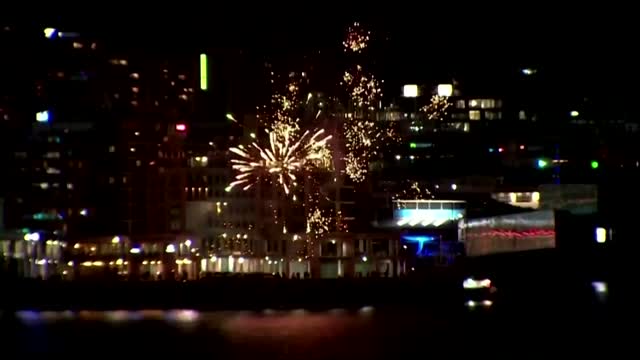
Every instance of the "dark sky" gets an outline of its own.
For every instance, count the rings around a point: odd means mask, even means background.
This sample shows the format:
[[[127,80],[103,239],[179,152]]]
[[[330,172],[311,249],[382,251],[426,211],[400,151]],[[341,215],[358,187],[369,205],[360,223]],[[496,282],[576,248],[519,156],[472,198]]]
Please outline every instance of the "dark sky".
[[[173,53],[192,53],[211,48],[232,48],[289,58],[314,50],[335,51],[348,24],[357,19],[372,29],[375,50],[370,59],[379,66],[384,74],[401,82],[445,78],[467,74],[490,77],[494,71],[508,72],[523,66],[532,66],[544,68],[579,87],[628,86],[636,83],[636,30],[630,9],[600,7],[590,10],[582,4],[580,8],[545,6],[531,2],[505,8],[486,2],[470,7],[461,2],[449,5],[421,2],[420,7],[394,2],[381,2],[376,9],[371,1],[368,8],[329,3],[307,2],[294,5],[263,5],[251,9],[249,3],[243,2],[236,5],[208,3],[206,9],[196,3],[180,6],[173,4],[166,10],[160,5],[148,13],[138,10],[114,7],[98,12],[102,16],[48,15],[47,21],[81,28],[133,48]]]

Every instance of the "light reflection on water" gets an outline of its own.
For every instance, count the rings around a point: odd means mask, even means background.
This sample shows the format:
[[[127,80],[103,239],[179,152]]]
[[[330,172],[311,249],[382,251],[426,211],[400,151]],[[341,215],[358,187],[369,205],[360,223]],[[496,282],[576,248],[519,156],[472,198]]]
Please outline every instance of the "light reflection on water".
[[[40,311],[22,310],[15,313],[17,319],[26,324],[43,323],[51,323],[69,321],[85,321],[115,323],[142,321],[163,321],[174,324],[205,323],[219,323],[221,319],[224,327],[228,329],[238,329],[244,326],[248,328],[255,327],[293,327],[299,330],[304,327],[311,327],[331,325],[338,317],[350,314],[344,309],[334,309],[319,313],[314,313],[304,309],[298,309],[283,311],[278,311],[271,309],[266,309],[261,312],[245,311],[221,312],[200,312],[196,310],[188,309],[160,310],[145,309],[143,310],[121,310],[99,311],[88,310],[72,311]],[[373,307],[367,306],[362,308],[355,314],[351,313],[350,315],[367,316],[373,313]]]
[[[138,310],[134,311],[126,310],[101,311],[83,310],[75,312],[71,311],[36,311],[24,310],[16,312],[16,317],[21,321],[25,323],[46,322],[55,322],[77,320],[103,322],[121,322],[150,320],[155,321],[162,321],[182,323],[197,322],[200,316],[200,312],[193,310],[188,309],[184,310],[170,310],[166,311],[160,310]]]
[[[593,334],[592,326],[583,316],[563,319],[565,311],[537,313],[526,316],[507,316],[499,317],[487,312],[490,317],[462,317],[441,311],[430,311],[426,309],[388,309],[365,307],[356,310],[336,309],[316,313],[306,309],[286,310],[201,312],[189,309],[161,310],[59,311],[17,311],[11,328],[12,339],[4,342],[11,349],[44,354],[75,352],[79,354],[98,350],[102,354],[122,355],[122,348],[134,346],[134,351],[146,356],[176,351],[212,354],[213,358],[238,359],[352,359],[356,358],[379,359],[393,359],[415,358],[415,344],[436,344],[448,353],[481,347],[499,338],[526,348],[528,343],[521,340],[540,335],[535,324],[545,327],[545,335],[552,339],[561,338],[558,334],[569,332],[586,335]],[[525,315],[532,309],[523,309],[518,315]],[[469,346],[459,347],[461,341]],[[594,285],[599,291],[602,285]]]

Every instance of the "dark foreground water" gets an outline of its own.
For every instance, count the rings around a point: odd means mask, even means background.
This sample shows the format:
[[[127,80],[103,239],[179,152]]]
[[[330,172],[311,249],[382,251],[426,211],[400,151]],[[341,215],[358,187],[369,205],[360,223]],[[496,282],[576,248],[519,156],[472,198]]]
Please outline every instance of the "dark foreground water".
[[[362,307],[358,309],[334,309],[312,312],[303,309],[280,311],[266,309],[261,311],[203,312],[191,310],[39,311],[13,311],[4,313],[0,322],[3,359],[26,358],[37,355],[64,355],[66,359],[102,357],[125,358],[135,355],[149,358],[191,354],[206,354],[207,358],[234,359],[417,359],[459,355],[484,357],[504,354],[529,357],[535,354],[551,356],[559,350],[582,354],[607,353],[616,341],[616,332],[611,321],[608,294],[611,289],[595,284],[593,293],[567,298],[564,294],[539,292],[537,297],[512,298],[510,303],[496,301],[492,306],[470,309],[462,302],[458,308],[405,308],[396,306],[391,308]]]

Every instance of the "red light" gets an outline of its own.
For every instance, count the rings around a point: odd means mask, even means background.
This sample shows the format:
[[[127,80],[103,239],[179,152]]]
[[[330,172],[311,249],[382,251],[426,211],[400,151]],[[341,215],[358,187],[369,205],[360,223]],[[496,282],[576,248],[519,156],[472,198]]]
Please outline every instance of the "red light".
[[[500,151],[500,153],[504,151],[504,148],[500,147],[498,150],[499,153]]]
[[[175,129],[178,131],[186,131],[186,125],[184,124],[176,124]]]

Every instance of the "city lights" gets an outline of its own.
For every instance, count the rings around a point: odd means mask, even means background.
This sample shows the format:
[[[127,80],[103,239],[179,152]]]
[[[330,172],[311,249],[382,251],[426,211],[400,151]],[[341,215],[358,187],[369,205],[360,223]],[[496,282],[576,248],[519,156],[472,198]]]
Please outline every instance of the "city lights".
[[[418,85],[413,84],[411,85],[404,85],[403,88],[403,96],[407,98],[414,98],[419,96],[419,90]]]
[[[58,31],[54,28],[45,28],[43,31],[45,37],[50,39],[54,37],[57,32]]]
[[[597,227],[595,233],[596,242],[600,244],[602,244],[606,242],[607,240],[607,231],[605,228],[601,227]]]
[[[40,234],[38,233],[28,233],[24,235],[24,240],[29,241],[39,241],[40,239]]]
[[[546,168],[549,164],[547,160],[543,159],[538,159],[537,162],[537,167],[541,169],[542,169]]]
[[[509,49],[489,49],[490,59],[506,59],[496,66],[466,65],[459,60],[461,42],[487,43],[478,33],[452,37],[430,22],[438,13],[423,13],[419,25],[400,21],[344,22],[326,16],[322,27],[304,17],[292,22],[264,15],[259,22],[241,18],[225,31],[258,35],[257,47],[237,42],[236,35],[221,43],[197,34],[181,19],[149,28],[164,33],[154,41],[154,30],[136,40],[140,45],[157,42],[162,51],[144,55],[134,48],[113,46],[109,26],[89,32],[62,21],[37,25],[28,34],[10,24],[0,27],[11,43],[32,48],[27,54],[6,50],[11,64],[34,53],[40,66],[7,66],[3,77],[31,80],[6,83],[0,110],[0,125],[7,160],[3,171],[6,221],[1,223],[0,258],[6,257],[8,275],[47,279],[71,281],[99,278],[133,284],[156,280],[180,290],[193,280],[216,286],[222,277],[257,279],[332,278],[388,278],[437,276],[429,267],[456,267],[468,257],[562,247],[563,252],[579,251],[589,256],[608,256],[612,246],[627,240],[615,220],[624,210],[611,205],[604,217],[598,211],[611,195],[634,203],[634,173],[640,169],[639,142],[633,140],[640,130],[633,118],[633,97],[618,88],[629,80],[633,67],[620,71],[612,81],[592,65],[573,70],[502,55]],[[466,295],[485,292],[491,295],[460,298],[454,305],[461,308],[464,301],[478,312],[492,305],[502,309],[503,277],[473,270],[452,284]],[[586,246],[562,239],[572,234],[585,234]],[[295,295],[294,285],[273,300]],[[189,51],[180,48],[186,40],[198,43]],[[593,91],[621,93],[603,98]],[[243,289],[221,284],[231,294]],[[316,281],[299,282],[304,289]],[[247,299],[259,302],[264,293]],[[581,247],[592,246],[588,255]]]
[[[200,86],[201,90],[207,90],[208,88],[208,58],[206,54],[200,54]]]
[[[453,85],[451,84],[439,84],[437,87],[437,95],[441,97],[449,97],[453,95]]]
[[[39,112],[36,113],[36,121],[39,122],[48,122],[50,119],[49,111],[47,110]]]

